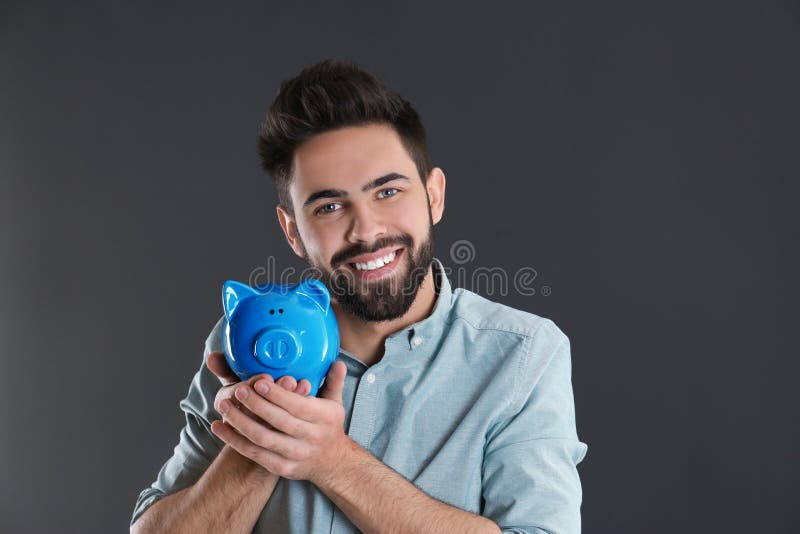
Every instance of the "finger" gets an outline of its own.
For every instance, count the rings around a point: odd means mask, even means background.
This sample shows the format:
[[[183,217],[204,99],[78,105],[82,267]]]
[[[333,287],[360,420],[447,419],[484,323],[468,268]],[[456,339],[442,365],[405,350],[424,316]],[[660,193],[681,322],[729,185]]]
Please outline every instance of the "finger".
[[[223,400],[228,400],[236,406],[241,408],[241,403],[235,396],[236,387],[242,383],[233,383],[235,384],[226,385],[219,389],[215,397],[214,403],[214,407],[218,413],[222,414],[220,410],[220,405]],[[244,383],[252,386],[255,382],[267,376],[266,374],[260,374],[252,377],[247,380]]]
[[[252,412],[245,406],[234,396],[231,400],[234,401],[234,405],[250,417],[260,422],[262,425],[266,425],[268,428],[272,428],[272,426]],[[289,376],[283,376],[277,380],[279,385],[287,391],[293,391],[294,387],[294,379]],[[250,383],[251,387],[254,384]]]
[[[291,385],[289,381],[286,377],[280,377],[282,378],[278,379],[277,384],[278,384],[285,389],[290,391],[293,389],[289,386]]]
[[[214,403],[214,407],[220,416],[224,417],[221,410],[221,406],[222,402],[227,400],[229,402],[248,416],[271,428],[273,427],[268,423],[252,412],[237,399],[235,395],[236,387],[242,383],[236,383],[231,385],[223,386],[217,393]],[[268,376],[264,374],[255,375],[243,383],[252,386],[255,382]]]
[[[293,452],[298,450],[301,446],[300,442],[292,437],[264,426],[235,407],[229,404],[224,407],[227,408],[224,421],[231,426],[240,434],[256,445],[269,450],[287,458],[293,457]]]
[[[301,379],[298,383],[297,387],[294,392],[300,395],[305,396],[309,394],[311,390],[311,382],[307,379]]]
[[[236,398],[256,415],[278,430],[295,437],[302,438],[309,436],[313,428],[309,420],[303,417],[308,410],[308,406],[304,406],[299,411],[304,413],[300,414],[286,409],[276,403],[273,399],[279,397],[289,397],[302,401],[308,401],[309,397],[303,397],[293,392],[287,391],[268,380],[261,380],[255,384],[270,383],[269,392],[265,396],[248,385],[240,385],[236,391]]]
[[[289,375],[285,375],[278,380],[278,383],[282,385],[287,391],[293,391],[296,389],[297,383],[293,377]]]
[[[292,391],[302,396],[306,396],[310,392],[311,388],[310,382],[306,379],[302,379],[297,383],[294,378],[289,375],[286,375],[280,379],[279,379],[278,383],[282,385],[288,391]],[[294,384],[290,387],[288,387],[281,382],[285,380],[290,384]]]
[[[224,385],[226,385],[240,381],[235,373],[231,370],[225,358],[224,352],[211,352],[206,361],[206,365],[210,371],[216,375]]]
[[[342,361],[338,360],[333,363],[328,372],[323,390],[320,395],[320,397],[335,401],[342,404],[342,394],[344,387],[345,378],[347,373],[347,367]]]

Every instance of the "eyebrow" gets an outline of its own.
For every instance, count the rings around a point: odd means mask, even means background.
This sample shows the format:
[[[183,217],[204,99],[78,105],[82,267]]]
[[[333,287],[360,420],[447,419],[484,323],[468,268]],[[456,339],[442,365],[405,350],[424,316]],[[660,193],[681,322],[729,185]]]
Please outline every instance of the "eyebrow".
[[[346,197],[349,195],[346,191],[338,189],[327,189],[314,192],[307,198],[302,207],[305,208],[320,198],[333,198]],[[393,172],[370,181],[361,188],[362,193],[381,186],[388,182],[399,179],[409,181],[409,177]]]

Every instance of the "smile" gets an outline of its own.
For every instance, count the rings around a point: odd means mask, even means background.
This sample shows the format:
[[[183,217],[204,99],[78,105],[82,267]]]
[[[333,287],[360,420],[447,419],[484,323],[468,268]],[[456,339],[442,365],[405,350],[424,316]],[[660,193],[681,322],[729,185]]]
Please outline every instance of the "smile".
[[[382,267],[387,264],[391,263],[395,259],[396,253],[393,251],[383,257],[368,261],[369,262],[352,263],[351,265],[360,270],[374,270]]]
[[[347,264],[356,274],[359,278],[366,279],[372,279],[381,277],[393,271],[398,263],[400,257],[404,249],[400,248],[373,258],[368,259],[367,261],[351,262]]]

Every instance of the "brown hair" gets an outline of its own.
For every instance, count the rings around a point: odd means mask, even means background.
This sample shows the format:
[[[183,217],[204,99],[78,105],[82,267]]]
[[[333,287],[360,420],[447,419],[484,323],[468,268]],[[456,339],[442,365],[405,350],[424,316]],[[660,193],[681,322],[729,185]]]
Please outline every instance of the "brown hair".
[[[305,68],[295,77],[282,82],[279,92],[272,104],[265,120],[260,127],[257,146],[263,168],[270,174],[276,187],[279,203],[292,214],[293,209],[289,191],[292,169],[292,161],[295,148],[314,135],[341,127],[380,123],[389,124],[396,130],[406,150],[413,161],[424,184],[432,167],[426,141],[426,134],[419,116],[410,104],[396,93],[386,88],[380,80],[351,62],[328,59]]]

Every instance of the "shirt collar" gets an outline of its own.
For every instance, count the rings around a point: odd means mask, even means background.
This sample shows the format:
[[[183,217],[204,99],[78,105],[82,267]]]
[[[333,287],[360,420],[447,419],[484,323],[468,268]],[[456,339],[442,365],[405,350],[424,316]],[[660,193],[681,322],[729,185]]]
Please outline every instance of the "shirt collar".
[[[434,307],[430,315],[388,336],[386,340],[401,340],[403,345],[413,350],[430,344],[431,340],[437,339],[444,329],[450,315],[453,294],[451,286],[443,265],[439,259],[434,257],[431,265],[436,296]]]

